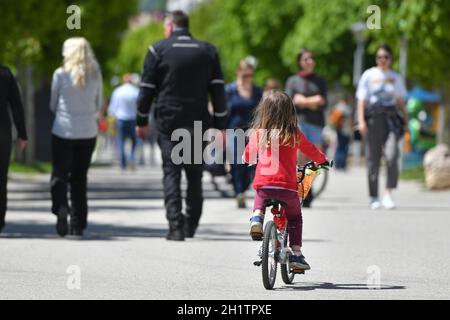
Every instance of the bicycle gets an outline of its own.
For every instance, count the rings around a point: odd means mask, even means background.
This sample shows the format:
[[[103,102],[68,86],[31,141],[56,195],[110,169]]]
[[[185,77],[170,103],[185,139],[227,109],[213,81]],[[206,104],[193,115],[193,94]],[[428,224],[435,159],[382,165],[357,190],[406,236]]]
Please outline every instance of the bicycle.
[[[314,180],[314,184],[311,190],[314,199],[316,199],[325,191],[328,181],[329,177],[329,173],[328,170],[324,170],[324,171],[317,174]],[[325,154],[327,153],[328,145],[325,141],[321,144],[321,151]]]
[[[311,192],[312,192],[314,199],[316,199],[325,191],[328,181],[329,176],[328,171],[325,171],[316,177],[314,185],[312,188]]]
[[[326,171],[320,173],[315,179],[314,185],[311,190],[311,193],[313,197],[313,199],[317,199],[325,190],[329,179],[329,174],[327,170],[324,170]],[[330,144],[330,138],[327,138],[325,132],[326,126],[324,130],[322,133],[322,141],[319,145],[320,150],[325,154],[326,154]]]
[[[275,284],[278,264],[280,263],[282,279],[285,284],[292,284],[296,274],[305,274],[304,270],[292,268],[289,264],[289,258],[292,252],[289,246],[288,224],[285,212],[286,208],[286,204],[276,199],[267,199],[264,204],[265,209],[271,207],[271,212],[273,215],[273,219],[268,221],[265,226],[261,245],[258,254],[260,260],[253,262],[256,267],[262,267],[262,278],[264,287],[268,290],[272,290]],[[316,174],[320,170],[328,170],[334,165],[333,161],[327,162],[316,166],[314,162],[309,162],[302,167],[297,168],[299,189],[298,190],[299,196],[304,200],[310,190]]]

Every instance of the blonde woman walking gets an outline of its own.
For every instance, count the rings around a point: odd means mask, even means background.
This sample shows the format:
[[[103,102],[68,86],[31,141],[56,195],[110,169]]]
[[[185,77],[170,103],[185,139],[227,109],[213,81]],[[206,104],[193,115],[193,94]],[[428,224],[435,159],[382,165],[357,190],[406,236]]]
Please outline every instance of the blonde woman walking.
[[[87,202],[87,175],[95,145],[98,132],[97,115],[102,105],[102,77],[99,65],[88,41],[83,38],[70,38],[63,44],[63,66],[57,69],[53,76],[52,89],[50,107],[55,116],[52,132],[52,164],[53,168],[51,181],[52,211],[57,217],[56,231],[62,238],[69,233],[75,236],[82,236],[87,226],[88,207]],[[71,207],[68,200],[68,188],[70,184]],[[68,222],[70,215],[70,229]]]

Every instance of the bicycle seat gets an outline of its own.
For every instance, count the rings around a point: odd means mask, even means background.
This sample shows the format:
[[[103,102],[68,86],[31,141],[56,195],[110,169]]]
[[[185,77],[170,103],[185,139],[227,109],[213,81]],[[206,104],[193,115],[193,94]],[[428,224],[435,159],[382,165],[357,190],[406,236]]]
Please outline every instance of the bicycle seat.
[[[277,207],[281,205],[283,207],[287,207],[287,204],[285,202],[275,199],[267,199],[266,201],[265,199],[264,206],[267,207]]]

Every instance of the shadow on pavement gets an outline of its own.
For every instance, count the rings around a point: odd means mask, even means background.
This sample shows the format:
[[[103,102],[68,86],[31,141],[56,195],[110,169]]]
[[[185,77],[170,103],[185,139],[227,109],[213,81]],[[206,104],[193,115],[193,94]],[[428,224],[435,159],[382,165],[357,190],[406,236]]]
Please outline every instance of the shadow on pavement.
[[[164,209],[160,206],[133,206],[117,205],[119,206],[111,205],[89,205],[89,213],[98,212],[103,212],[107,211],[108,213],[120,211],[119,212],[133,213],[131,212],[136,211],[142,212],[143,211],[160,210]],[[8,210],[10,212],[22,212],[20,213],[33,212],[46,213],[50,214],[51,209],[49,204],[46,206],[23,207],[19,206],[9,207]]]
[[[88,196],[89,200],[163,200],[164,196],[164,191],[161,189],[152,189],[144,188],[140,189],[136,188],[131,189],[121,188],[95,188],[89,187]],[[35,190],[29,190],[25,191],[8,191],[11,195],[15,193],[27,196],[19,199],[11,198],[9,202],[46,201],[51,201],[50,193],[49,191]],[[227,198],[231,198],[227,195],[224,195],[218,191],[212,190],[205,188],[203,192],[204,199],[215,199],[217,200]],[[183,197],[187,196],[186,195],[185,187],[183,187]]]
[[[145,227],[123,226],[107,224],[90,223],[81,241],[103,241],[126,240],[126,238],[165,238],[169,227],[164,224],[158,224],[152,227]],[[49,224],[39,224],[31,221],[28,223],[8,223],[0,236],[0,239],[62,239],[56,234],[55,225]],[[252,242],[247,233],[239,232],[232,232],[226,231],[218,227],[200,227],[195,237],[188,241],[203,242],[213,242],[217,241],[236,242]],[[330,240],[314,239],[305,239],[304,242],[314,242],[316,243],[327,242]],[[255,253],[257,250],[260,243],[255,243]]]
[[[288,286],[284,286],[281,288],[276,289],[276,291],[290,291],[295,290],[304,291],[308,291],[320,289],[327,290],[375,290],[375,291],[382,290],[403,290],[407,288],[405,286],[389,285],[381,285],[376,290],[369,287],[365,284],[337,284],[328,282],[314,283],[304,283],[298,282]]]
[[[91,223],[85,233],[85,236],[81,239],[84,241],[95,241],[118,240],[124,240],[124,238],[165,238],[169,228],[165,225],[159,225],[155,228],[149,227],[132,227],[104,224]],[[60,239],[55,230],[55,226],[47,224],[38,224],[31,222],[28,224],[23,224],[7,223],[0,238],[7,239]],[[214,229],[205,229],[198,232],[196,236],[192,241],[241,241],[250,242],[249,237],[240,233],[221,231]]]
[[[139,227],[131,227],[103,224],[90,224],[81,241],[111,241],[126,238],[165,238],[167,231],[166,227],[149,228]],[[8,223],[0,237],[2,239],[61,239],[56,233],[54,225],[44,224],[20,224]],[[70,237],[66,238],[70,240]]]

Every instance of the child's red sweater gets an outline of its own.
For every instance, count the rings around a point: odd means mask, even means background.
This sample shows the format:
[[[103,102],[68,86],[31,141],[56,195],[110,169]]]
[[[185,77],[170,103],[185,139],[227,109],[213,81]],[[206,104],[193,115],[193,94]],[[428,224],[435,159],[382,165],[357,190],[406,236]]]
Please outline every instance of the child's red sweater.
[[[313,161],[320,164],[326,162],[326,158],[324,154],[309,141],[301,131],[297,129],[296,147],[284,146],[278,146],[279,151],[277,155],[276,147],[266,148],[259,148],[258,144],[258,140],[259,135],[257,131],[251,135],[249,143],[246,147],[243,158],[245,163],[254,164],[258,161],[253,186],[256,190],[268,186],[294,190],[298,189],[297,174],[297,158],[299,150],[307,156]]]

